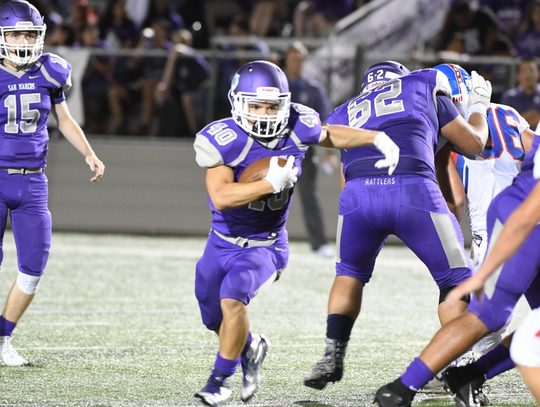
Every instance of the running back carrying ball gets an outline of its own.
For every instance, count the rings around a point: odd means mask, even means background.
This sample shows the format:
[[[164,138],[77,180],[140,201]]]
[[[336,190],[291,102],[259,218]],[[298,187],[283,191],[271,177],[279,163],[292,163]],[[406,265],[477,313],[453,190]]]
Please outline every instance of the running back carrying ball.
[[[243,171],[238,180],[239,183],[245,183],[258,181],[262,179],[267,175],[270,164],[271,157],[265,157],[255,161],[251,164]],[[287,161],[286,159],[279,157],[278,160],[278,164],[282,167],[284,167]]]

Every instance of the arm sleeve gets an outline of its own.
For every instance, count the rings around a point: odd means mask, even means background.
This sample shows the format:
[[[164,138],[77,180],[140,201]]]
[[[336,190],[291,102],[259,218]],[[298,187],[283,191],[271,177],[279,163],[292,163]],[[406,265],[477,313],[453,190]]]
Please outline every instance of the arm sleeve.
[[[439,128],[443,128],[447,124],[455,119],[460,114],[450,99],[446,96],[441,95],[437,95],[436,99],[437,103],[437,115],[439,122]]]
[[[224,164],[223,157],[219,151],[205,136],[198,134],[196,137],[194,144],[194,148],[196,152],[196,161],[199,166],[203,168],[209,168]]]
[[[54,104],[59,104],[65,100],[66,99],[65,95],[64,90],[63,88],[58,88],[51,92],[51,97],[53,101]]]

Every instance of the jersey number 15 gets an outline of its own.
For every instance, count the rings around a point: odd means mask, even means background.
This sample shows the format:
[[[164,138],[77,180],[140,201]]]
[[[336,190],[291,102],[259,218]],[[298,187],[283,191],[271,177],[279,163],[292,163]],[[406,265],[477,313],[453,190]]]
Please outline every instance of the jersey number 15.
[[[20,101],[21,110],[20,119],[20,131],[24,133],[35,133],[40,115],[39,109],[30,109],[30,104],[41,103],[41,93],[32,93],[30,94],[20,94]],[[17,95],[11,93],[4,101],[4,106],[7,110],[7,123],[4,127],[4,131],[7,133],[15,134],[19,132],[19,126],[17,122]]]

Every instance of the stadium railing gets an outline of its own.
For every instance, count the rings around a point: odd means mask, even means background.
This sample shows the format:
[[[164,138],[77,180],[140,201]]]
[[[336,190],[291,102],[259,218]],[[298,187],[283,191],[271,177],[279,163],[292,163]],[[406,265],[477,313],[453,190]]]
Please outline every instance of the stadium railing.
[[[198,96],[192,99],[198,115],[197,126],[201,127],[206,123],[230,115],[227,93],[233,74],[242,63],[256,59],[265,59],[280,64],[287,48],[296,41],[301,41],[311,52],[324,46],[331,51],[304,65],[304,75],[308,78],[321,83],[327,91],[334,107],[344,102],[360,92],[360,85],[363,71],[373,63],[382,60],[396,60],[401,62],[412,70],[429,67],[446,62],[458,63],[468,70],[474,69],[489,77],[499,92],[516,86],[516,75],[519,59],[512,57],[482,56],[470,56],[462,55],[455,59],[443,59],[437,54],[418,51],[406,54],[390,53],[373,53],[365,50],[357,43],[349,40],[348,45],[353,45],[355,53],[342,52],[344,42],[333,39],[275,38],[244,38],[223,36],[212,38],[211,49],[195,50],[195,55],[204,58],[208,62],[209,78],[194,91]],[[48,47],[46,51],[57,53],[73,65],[74,90],[68,96],[68,102],[73,115],[81,124],[85,124],[85,103],[91,102],[92,95],[87,84],[83,86],[84,79],[93,58],[109,58],[115,64],[122,59],[140,58],[144,60],[153,60],[153,74],[158,80],[163,73],[164,61],[170,54],[168,50],[146,49],[128,49],[108,50],[92,48],[75,50],[63,47]],[[112,71],[112,82],[123,82],[127,87],[135,89],[128,97],[134,97],[126,111],[130,116],[132,128],[136,128],[141,115],[140,72],[122,77],[115,77]],[[111,135],[111,125],[112,117],[108,99],[104,95],[103,117],[99,120],[104,124],[101,135]],[[183,119],[178,115],[170,115],[164,118],[155,116],[154,123],[154,134],[159,135],[159,126],[156,122],[166,120],[174,122]],[[264,43],[268,51],[252,50],[235,50],[236,46],[248,47]],[[194,137],[194,132],[180,131],[176,137]],[[178,58],[193,58],[193,55],[178,54]],[[131,132],[130,135],[145,135],[140,132]],[[155,60],[161,59],[162,68]]]

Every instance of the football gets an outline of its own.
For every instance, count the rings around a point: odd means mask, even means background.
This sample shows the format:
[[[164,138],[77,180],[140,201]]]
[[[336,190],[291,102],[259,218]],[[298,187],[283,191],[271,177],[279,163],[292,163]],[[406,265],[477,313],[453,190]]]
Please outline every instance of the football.
[[[271,157],[264,157],[250,164],[241,174],[238,180],[239,183],[246,183],[258,181],[262,179],[267,175],[270,163]],[[278,158],[278,164],[282,167],[286,166],[287,160],[283,158]]]

